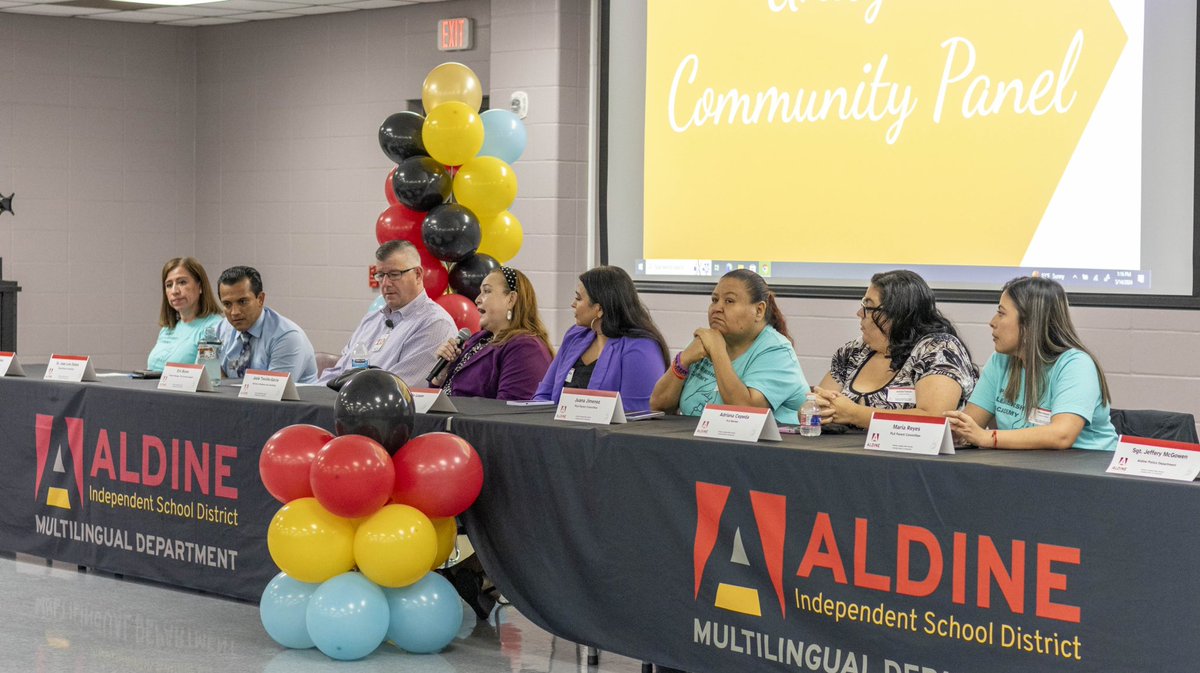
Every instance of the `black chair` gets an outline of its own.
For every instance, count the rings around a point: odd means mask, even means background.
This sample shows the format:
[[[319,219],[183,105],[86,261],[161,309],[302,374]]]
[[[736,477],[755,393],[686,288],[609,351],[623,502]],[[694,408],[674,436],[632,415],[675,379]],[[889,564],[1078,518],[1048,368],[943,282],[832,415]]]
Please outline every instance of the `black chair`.
[[[1110,416],[1118,434],[1139,437],[1191,443],[1199,443],[1194,416],[1189,413],[1153,410],[1134,410],[1112,409]]]

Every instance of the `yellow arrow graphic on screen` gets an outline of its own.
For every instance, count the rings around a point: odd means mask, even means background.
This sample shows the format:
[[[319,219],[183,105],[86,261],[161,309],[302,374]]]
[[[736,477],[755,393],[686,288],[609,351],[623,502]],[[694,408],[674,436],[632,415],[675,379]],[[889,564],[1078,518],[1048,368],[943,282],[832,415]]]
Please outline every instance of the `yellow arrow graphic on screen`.
[[[758,259],[768,250],[775,261],[878,263],[903,259],[912,264],[1019,265],[1128,39],[1108,0],[893,0],[826,2],[795,0],[652,0],[648,5],[647,113],[645,131],[645,257],[686,259]]]

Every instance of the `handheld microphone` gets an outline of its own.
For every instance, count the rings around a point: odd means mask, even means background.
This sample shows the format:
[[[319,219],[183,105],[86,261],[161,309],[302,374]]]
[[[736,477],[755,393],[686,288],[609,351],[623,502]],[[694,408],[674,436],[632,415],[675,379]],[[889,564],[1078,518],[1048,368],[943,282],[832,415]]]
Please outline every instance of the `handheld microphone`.
[[[442,373],[449,364],[448,360],[440,358],[426,379],[430,383]],[[470,337],[472,333],[468,328],[462,328],[458,333],[456,337],[457,347],[461,348],[466,339]]]
[[[393,320],[389,318],[385,320],[385,325],[390,329],[394,328],[394,324]]]

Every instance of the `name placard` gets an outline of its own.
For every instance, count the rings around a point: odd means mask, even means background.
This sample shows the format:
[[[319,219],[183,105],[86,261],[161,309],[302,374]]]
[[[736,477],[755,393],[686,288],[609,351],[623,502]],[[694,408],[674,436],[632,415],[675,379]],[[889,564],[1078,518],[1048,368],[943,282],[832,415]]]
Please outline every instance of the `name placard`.
[[[164,367],[156,389],[184,392],[213,392],[213,386],[204,366],[197,364],[167,363]]]
[[[90,357],[52,354],[48,363],[43,380],[62,381],[69,382],[98,381],[96,374],[90,362]]]
[[[246,369],[238,398],[262,399],[276,401],[286,400],[295,401],[300,399],[294,383],[290,380],[290,373]]]
[[[876,411],[867,430],[867,437],[864,448],[870,450],[926,455],[951,454],[955,453],[950,427],[945,417],[896,414]]]
[[[18,361],[14,352],[0,352],[0,376],[5,376],[24,377],[25,375]]]
[[[705,406],[693,436],[749,442],[755,442],[759,440],[783,441],[771,410],[766,408],[711,404]]]
[[[1200,473],[1200,445],[1187,443],[1136,437],[1122,435],[1112,460],[1106,472],[1110,473],[1180,481],[1194,481]]]
[[[414,403],[416,413],[440,412],[457,413],[457,409],[443,389],[431,388],[410,388]]]
[[[620,423],[627,423],[618,392],[572,388],[563,388],[554,420],[561,420],[601,424]]]

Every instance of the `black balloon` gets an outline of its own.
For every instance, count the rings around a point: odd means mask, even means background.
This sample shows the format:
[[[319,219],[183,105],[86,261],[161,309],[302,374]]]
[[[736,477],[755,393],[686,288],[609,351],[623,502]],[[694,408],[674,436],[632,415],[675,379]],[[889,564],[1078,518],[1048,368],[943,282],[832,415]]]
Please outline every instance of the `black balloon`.
[[[413,156],[427,154],[422,138],[422,127],[425,119],[420,114],[405,111],[393,114],[384,121],[379,130],[378,137],[381,148],[387,157],[398,164]]]
[[[435,207],[427,215],[422,226],[422,239],[428,251],[439,260],[449,262],[458,262],[475,253],[481,243],[481,231],[478,219],[469,209],[459,204],[451,203]]]
[[[465,296],[474,301],[480,291],[480,286],[486,275],[502,267],[497,260],[487,254],[477,253],[454,265],[449,273],[449,284],[456,292]]]
[[[399,201],[404,205],[417,212],[426,212],[441,204],[450,196],[452,189],[452,179],[445,167],[434,159],[426,156],[414,156],[400,162],[392,178],[392,186]]]
[[[335,403],[335,431],[338,436],[353,434],[365,436],[376,441],[392,455],[401,448],[412,435],[415,421],[415,407],[409,388],[401,378],[383,369],[367,369],[353,376],[341,389]]]

